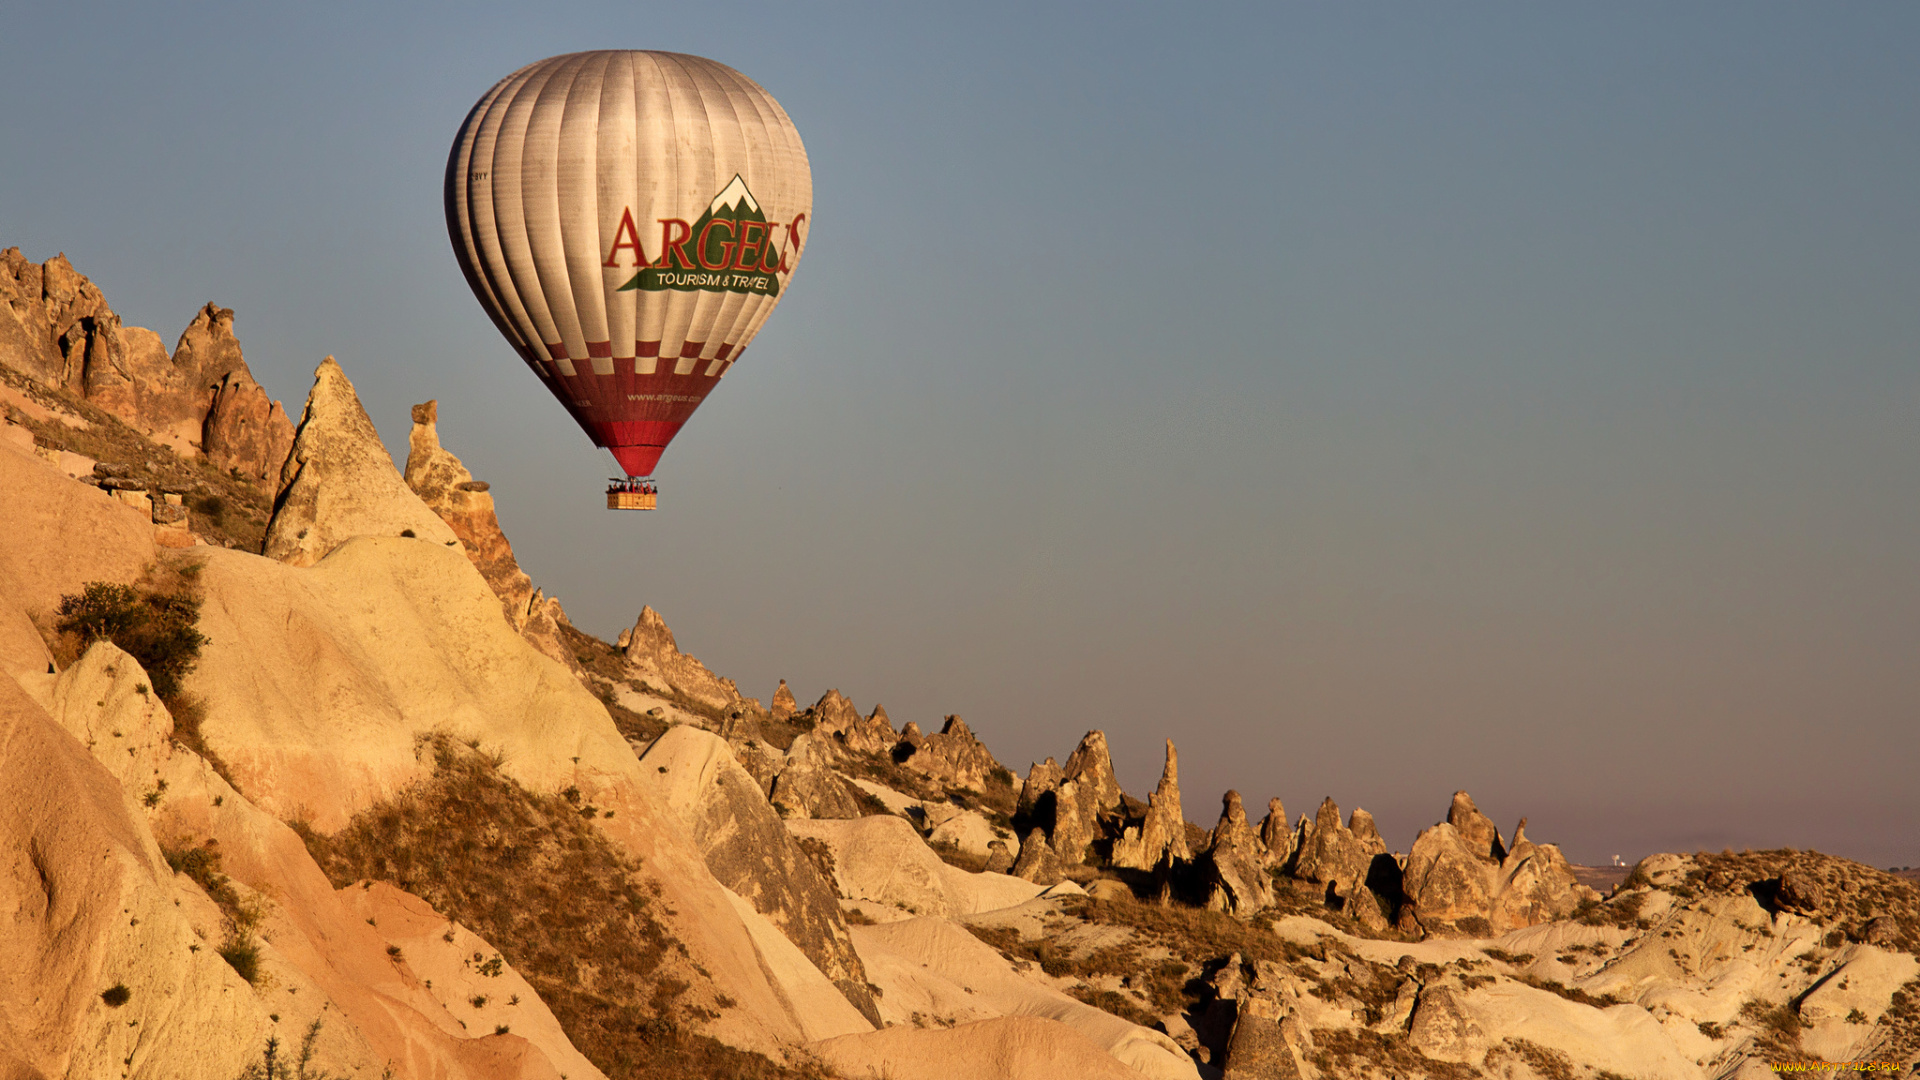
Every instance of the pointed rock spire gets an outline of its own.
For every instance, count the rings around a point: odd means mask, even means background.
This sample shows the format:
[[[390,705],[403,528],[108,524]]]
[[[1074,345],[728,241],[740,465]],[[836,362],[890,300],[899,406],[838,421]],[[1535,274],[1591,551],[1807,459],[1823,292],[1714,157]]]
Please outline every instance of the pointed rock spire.
[[[1178,753],[1172,740],[1167,740],[1165,763],[1159,784],[1149,799],[1147,814],[1138,831],[1129,827],[1114,847],[1112,862],[1117,867],[1147,870],[1153,869],[1169,856],[1180,861],[1191,861],[1192,854],[1187,841],[1185,822],[1178,783]]]
[[[331,355],[320,365],[291,451],[282,468],[274,514],[267,529],[263,554],[298,567],[312,565],[355,536],[411,537],[430,544],[459,548],[460,542],[453,530],[408,487],[386,450],[349,381]]]
[[[770,709],[772,717],[775,721],[783,721],[791,717],[797,710],[797,703],[795,697],[785,680],[781,679],[772,699]]]

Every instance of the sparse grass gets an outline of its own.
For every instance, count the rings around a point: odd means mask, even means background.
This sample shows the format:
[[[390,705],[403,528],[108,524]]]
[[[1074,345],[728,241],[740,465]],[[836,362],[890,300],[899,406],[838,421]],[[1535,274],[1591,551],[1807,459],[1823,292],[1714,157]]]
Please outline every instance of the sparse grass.
[[[1625,882],[1607,900],[1583,904],[1576,912],[1574,918],[1581,924],[1595,927],[1610,926],[1622,929],[1647,929],[1651,927],[1641,917],[1641,912],[1650,894],[1645,888],[1627,892]]]
[[[433,777],[391,800],[369,808],[333,837],[302,830],[310,851],[338,887],[362,880],[390,880],[485,937],[538,991],[578,1049],[607,1074],[640,1079],[707,1075],[740,1080],[788,1080],[804,1075],[761,1057],[729,1048],[691,1030],[693,1022],[717,1015],[685,997],[690,984],[673,974],[685,950],[657,919],[657,889],[643,889],[634,864],[611,846],[565,797],[530,793],[498,773],[496,760],[442,737],[423,744],[434,760]]]
[[[1528,974],[1523,974],[1515,977],[1521,982],[1528,986],[1555,994],[1569,1001],[1599,1009],[1603,1009],[1622,1003],[1620,999],[1609,995],[1595,995],[1578,988]]]
[[[1575,1080],[1577,1075],[1572,1060],[1564,1053],[1524,1039],[1511,1037],[1504,1040],[1501,1046],[1489,1053],[1489,1065],[1498,1056],[1510,1054],[1525,1063],[1535,1074],[1548,1080]]]
[[[243,899],[222,869],[219,849],[211,840],[206,844],[161,849],[170,868],[197,883],[222,912],[225,922],[225,937],[216,952],[249,984],[259,985],[261,951],[255,935],[264,913],[258,904]]]
[[[1386,1035],[1364,1029],[1315,1029],[1312,1033],[1315,1049],[1308,1057],[1324,1077],[1339,1079],[1387,1076],[1404,1077],[1426,1076],[1432,1080],[1473,1080],[1478,1074],[1468,1066],[1428,1058],[1412,1047],[1402,1034]]]
[[[131,994],[130,990],[123,984],[116,983],[114,986],[102,992],[100,996],[104,1004],[111,1008],[117,1008],[123,1006],[130,1000]]]
[[[1515,967],[1523,967],[1532,963],[1535,959],[1532,954],[1516,954],[1494,947],[1488,947],[1481,950],[1484,954],[1490,958]]]
[[[1791,1004],[1772,1004],[1756,999],[1745,1002],[1740,1011],[1740,1016],[1756,1028],[1756,1044],[1766,1057],[1776,1060],[1795,1058],[1801,1055],[1799,1037],[1804,1025]]]

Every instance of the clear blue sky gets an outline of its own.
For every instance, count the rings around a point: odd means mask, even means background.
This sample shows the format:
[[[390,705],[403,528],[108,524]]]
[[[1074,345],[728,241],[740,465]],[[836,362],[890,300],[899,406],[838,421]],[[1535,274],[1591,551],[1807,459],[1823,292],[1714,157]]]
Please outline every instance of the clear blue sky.
[[[782,675],[808,700],[831,686],[926,727],[957,711],[1017,770],[1104,727],[1130,790],[1151,787],[1164,735],[1180,742],[1188,816],[1210,824],[1226,786],[1309,813],[1323,795],[1370,809],[1399,849],[1464,786],[1507,830],[1518,816],[1581,861],[1691,847],[1809,845],[1891,866],[1920,857],[1920,9],[1910,4],[1126,6],[168,5],[14,4],[0,49],[0,240],[39,260],[64,250],[124,317],[172,339],[206,299],[231,307],[253,371],[296,415],[320,356],[337,355],[393,448],[403,456],[409,404],[439,398],[444,441],[493,487],[522,563],[586,628],[609,638],[650,602],[687,648],[764,700]],[[441,221],[440,171],[461,116],[499,76],[547,54],[610,46],[691,51],[739,67],[781,99],[808,143],[817,200],[810,254],[768,330],[664,458],[662,513],[617,516],[596,508],[612,459],[592,449],[496,335],[456,271]]]

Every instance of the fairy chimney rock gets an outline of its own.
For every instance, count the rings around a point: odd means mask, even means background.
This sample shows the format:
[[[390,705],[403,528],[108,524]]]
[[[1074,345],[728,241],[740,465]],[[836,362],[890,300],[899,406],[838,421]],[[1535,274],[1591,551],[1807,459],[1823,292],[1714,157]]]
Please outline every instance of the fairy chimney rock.
[[[461,544],[457,535],[406,483],[380,440],[353,387],[331,355],[320,364],[291,451],[282,467],[274,513],[267,529],[263,554],[294,566],[309,566],[319,561],[345,541],[356,536],[411,537],[425,543],[455,548]]]

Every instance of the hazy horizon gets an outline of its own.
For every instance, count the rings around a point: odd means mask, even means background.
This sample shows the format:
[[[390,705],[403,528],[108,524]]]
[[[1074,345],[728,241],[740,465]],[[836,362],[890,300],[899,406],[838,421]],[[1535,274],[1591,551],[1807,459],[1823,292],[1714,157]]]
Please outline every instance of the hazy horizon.
[[[411,403],[438,398],[443,442],[492,487],[520,562],[584,629],[610,639],[651,603],[690,652],[764,702],[783,676],[805,704],[830,687],[929,729],[956,712],[1017,772],[1102,727],[1129,792],[1152,789],[1165,737],[1179,743],[1186,816],[1210,825],[1226,788],[1309,815],[1324,796],[1373,811],[1390,846],[1404,851],[1462,787],[1509,833],[1517,819],[1582,863],[1694,848],[1810,846],[1883,866],[1920,864],[1920,649],[1920,142],[1920,11],[1904,6],[1547,9],[1502,5],[1208,9],[971,7],[962,13],[871,7],[472,7],[458,20],[413,8],[103,5],[17,11],[0,62],[0,242],[39,262],[63,250],[124,320],[173,341],[202,302],[230,306],[253,373],[296,419],[320,357],[336,355],[401,463]],[[808,257],[764,333],[663,458],[661,512],[618,516],[599,509],[612,458],[590,445],[496,334],[456,269],[441,217],[441,170],[460,118],[493,81],[527,62],[570,50],[631,47],[693,52],[738,67],[781,101],[807,142],[816,200]]]

